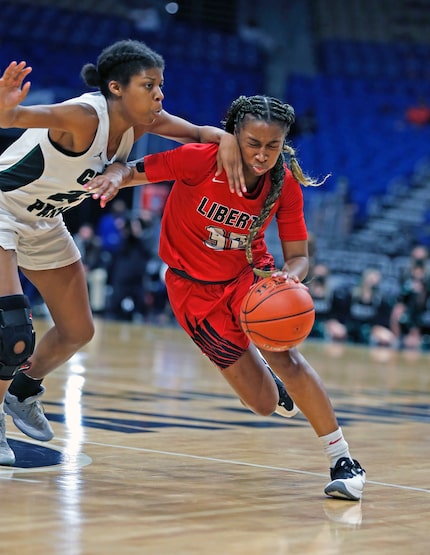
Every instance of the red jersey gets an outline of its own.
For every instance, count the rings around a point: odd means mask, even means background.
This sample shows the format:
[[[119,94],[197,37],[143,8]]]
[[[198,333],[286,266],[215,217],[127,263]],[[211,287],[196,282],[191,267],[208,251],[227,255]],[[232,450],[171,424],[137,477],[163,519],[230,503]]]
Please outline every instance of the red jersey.
[[[169,267],[182,271],[194,279],[212,282],[234,280],[248,264],[245,253],[245,246],[250,227],[260,213],[271,186],[270,173],[263,175],[256,190],[242,197],[230,192],[225,172],[215,178],[218,144],[190,143],[168,151],[145,156],[144,162],[146,175],[151,182],[175,181],[167,201],[162,219],[159,253],[160,257]],[[254,264],[258,266],[259,260],[267,259],[268,252],[264,237],[264,231],[276,214],[280,241],[299,241],[308,239],[303,210],[303,196],[301,187],[287,167],[282,192],[272,211],[254,240],[252,248]]]

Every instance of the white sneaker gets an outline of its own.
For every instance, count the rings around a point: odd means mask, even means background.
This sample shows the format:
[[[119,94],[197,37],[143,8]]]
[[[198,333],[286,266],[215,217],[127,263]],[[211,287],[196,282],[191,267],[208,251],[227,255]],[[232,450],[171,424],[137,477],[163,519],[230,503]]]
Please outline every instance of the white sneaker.
[[[15,463],[15,456],[7,441],[6,436],[5,415],[3,412],[0,416],[0,465],[10,466]]]
[[[12,416],[14,424],[26,435],[34,439],[41,441],[49,441],[55,436],[52,428],[44,413],[43,407],[39,398],[46,391],[42,385],[42,391],[35,395],[27,398],[23,402],[19,402],[17,397],[7,392],[4,401],[4,409],[7,415]]]
[[[325,487],[324,491],[326,495],[337,498],[357,501],[361,499],[366,479],[366,475],[365,471],[357,461],[342,456],[337,462],[334,468],[330,468],[331,482]]]

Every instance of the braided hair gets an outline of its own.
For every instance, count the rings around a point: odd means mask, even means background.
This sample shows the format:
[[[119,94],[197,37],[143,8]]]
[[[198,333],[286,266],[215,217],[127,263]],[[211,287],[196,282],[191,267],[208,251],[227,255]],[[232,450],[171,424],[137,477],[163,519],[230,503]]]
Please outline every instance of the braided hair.
[[[232,133],[241,129],[246,119],[250,117],[270,123],[276,123],[282,127],[286,138],[295,119],[295,113],[292,106],[272,97],[258,95],[249,97],[241,96],[232,103],[227,113],[226,118],[222,123],[226,131]],[[284,143],[283,149],[270,173],[271,181],[271,187],[260,214],[250,227],[245,249],[247,259],[256,275],[264,277],[272,275],[272,271],[268,272],[254,267],[252,252],[252,242],[267,218],[281,193],[285,177],[284,158],[284,152],[289,155],[289,167],[295,179],[304,186],[320,186],[328,176],[322,182],[318,182],[304,174],[296,158],[295,151],[290,145]]]
[[[110,81],[115,80],[124,86],[128,85],[132,76],[141,72],[142,70],[155,68],[163,70],[165,65],[163,57],[148,47],[144,42],[128,39],[119,41],[105,48],[98,57],[97,62],[97,66],[91,63],[86,64],[82,67],[81,76],[85,83],[90,87],[99,88],[102,94],[107,98],[111,97],[111,93],[108,86]]]

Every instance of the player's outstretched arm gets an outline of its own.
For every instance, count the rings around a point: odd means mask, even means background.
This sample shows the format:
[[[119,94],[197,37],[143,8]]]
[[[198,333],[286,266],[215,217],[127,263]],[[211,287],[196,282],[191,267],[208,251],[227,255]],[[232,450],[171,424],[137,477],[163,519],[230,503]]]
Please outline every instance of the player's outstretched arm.
[[[19,104],[27,97],[31,84],[29,81],[23,84],[24,80],[32,70],[24,61],[18,63],[13,61],[7,67],[0,78],[0,126],[3,128],[14,127],[17,116]]]
[[[237,140],[234,135],[214,126],[206,125],[201,126],[193,124],[177,116],[175,116],[163,110],[155,122],[150,127],[146,126],[139,126],[135,128],[136,137],[140,137],[143,133],[148,132],[185,144],[191,142],[220,144],[217,157],[217,175],[220,175],[223,170],[225,170],[231,192],[241,196],[246,190],[241,154]]]
[[[108,202],[116,196],[121,188],[142,185],[150,182],[147,177],[145,172],[140,172],[136,170],[136,162],[125,164],[120,162],[116,162],[107,166],[103,174],[97,176],[84,185],[84,189],[91,193],[93,199],[97,200],[100,199],[100,205],[103,209]]]

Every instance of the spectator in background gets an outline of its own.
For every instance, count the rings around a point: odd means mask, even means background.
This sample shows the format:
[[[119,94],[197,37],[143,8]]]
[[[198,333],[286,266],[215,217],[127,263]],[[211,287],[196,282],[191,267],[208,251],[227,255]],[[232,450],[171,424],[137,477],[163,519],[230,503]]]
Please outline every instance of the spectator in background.
[[[401,348],[416,350],[428,350],[430,346],[430,284],[429,251],[424,245],[415,245],[411,251],[410,260],[401,277],[401,290],[391,316],[391,328],[398,339]]]
[[[395,347],[397,343],[395,335],[390,328],[390,319],[392,308],[392,304],[386,295],[381,291],[382,274],[378,269],[368,268],[362,272],[359,284],[346,294],[343,301],[343,307],[339,308],[339,314],[343,313],[343,322],[347,329],[349,342],[372,346]]]
[[[110,205],[110,210],[101,217],[97,225],[96,231],[101,240],[103,250],[111,255],[117,250],[120,244],[122,235],[122,230],[125,224],[127,217],[128,210],[125,201],[117,197]]]
[[[144,221],[151,221],[151,252],[147,261],[143,278],[143,285],[145,302],[144,307],[144,317],[145,321],[157,324],[165,324],[173,319],[170,310],[164,278],[163,264],[158,254],[158,244],[160,233],[161,218],[164,211],[165,205],[171,189],[173,181],[162,181],[155,184],[149,183],[141,186],[140,200],[141,214],[143,217]],[[131,309],[132,303],[127,303]]]
[[[148,262],[146,268],[144,279],[145,299],[145,320],[154,324],[163,324],[171,322],[175,319],[171,312],[165,282],[165,265],[159,257],[160,256],[154,254]]]
[[[334,341],[347,341],[347,328],[338,318],[338,313],[341,307],[338,294],[330,275],[330,271],[328,266],[319,262],[313,268],[309,276],[309,280],[307,284],[310,293],[313,299],[315,308],[315,323],[309,337],[319,338]]]
[[[87,281],[91,308],[94,313],[101,313],[105,310],[106,298],[107,268],[110,261],[110,254],[102,249],[102,242],[99,236],[95,234],[93,225],[85,223],[80,226],[78,231],[73,237],[75,243],[79,250],[84,268]]]
[[[112,292],[109,301],[108,316],[118,320],[132,320],[147,315],[147,290],[145,286],[147,265],[153,254],[154,245],[158,246],[153,234],[153,228],[151,214],[144,210],[139,217],[131,217],[126,220],[121,235],[121,239],[112,261],[109,280]]]
[[[400,278],[402,284],[414,274],[414,273],[419,275],[422,277],[429,274],[430,270],[430,266],[429,251],[426,246],[421,244],[417,244],[412,247],[409,257],[409,261],[405,268],[403,268]]]

